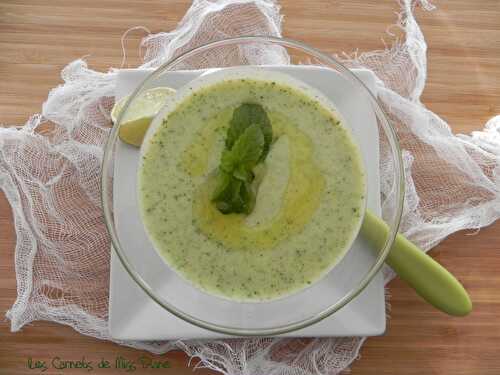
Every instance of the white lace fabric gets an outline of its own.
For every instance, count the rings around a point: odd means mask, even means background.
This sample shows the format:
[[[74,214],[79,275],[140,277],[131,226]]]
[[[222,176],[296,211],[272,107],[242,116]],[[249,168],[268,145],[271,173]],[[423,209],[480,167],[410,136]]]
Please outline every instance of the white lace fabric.
[[[18,297],[7,314],[14,332],[33,321],[47,320],[69,325],[82,334],[110,340],[107,323],[108,309],[110,241],[104,224],[100,201],[100,171],[104,145],[111,127],[109,115],[112,106],[116,71],[102,73],[90,70],[82,59],[68,65],[62,72],[63,83],[50,92],[41,114],[33,116],[22,129],[0,128],[0,184],[12,208],[17,238],[15,260]],[[403,0],[398,25],[407,33],[404,40],[383,51],[375,51],[343,59],[348,66],[369,68],[377,75],[379,99],[397,132],[403,151],[406,174],[405,206],[401,231],[426,251],[455,231],[488,225],[500,217],[500,116],[491,119],[483,130],[467,135],[454,135],[447,123],[420,102],[426,78],[426,43],[412,12],[417,4],[429,10],[433,7],[426,1]],[[270,338],[178,342],[127,342],[122,344],[159,353],[178,348],[202,359],[200,364],[229,375],[301,375],[334,374],[343,370],[357,357],[364,337],[321,339],[292,339]],[[279,5],[272,0],[195,0],[176,30],[147,36],[142,43],[145,53],[143,68],[154,68],[192,47],[214,40],[237,35],[281,35],[281,17]],[[284,56],[256,48],[249,53],[254,62],[280,63]],[[211,65],[228,65],[234,55],[207,55]],[[384,194],[384,176],[390,172],[381,159],[381,189]],[[383,208],[393,203],[388,195],[384,195]],[[394,275],[385,268],[386,281]]]

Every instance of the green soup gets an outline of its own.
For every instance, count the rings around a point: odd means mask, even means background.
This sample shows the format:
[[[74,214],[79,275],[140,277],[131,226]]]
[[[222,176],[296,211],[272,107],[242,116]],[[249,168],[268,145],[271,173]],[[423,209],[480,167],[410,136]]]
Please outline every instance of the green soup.
[[[333,113],[312,96],[295,87],[269,80],[235,78],[222,81],[195,91],[170,112],[146,146],[139,172],[140,205],[145,227],[157,250],[172,268],[197,287],[212,294],[240,301],[262,301],[281,297],[299,290],[317,281],[339,261],[348,249],[359,228],[364,207],[365,181],[359,152],[350,135]],[[255,172],[260,182],[255,207],[251,215],[221,214],[210,200],[214,186],[214,171],[218,165],[230,119],[235,108],[245,102],[261,104],[267,112],[273,128],[273,145],[264,163]]]

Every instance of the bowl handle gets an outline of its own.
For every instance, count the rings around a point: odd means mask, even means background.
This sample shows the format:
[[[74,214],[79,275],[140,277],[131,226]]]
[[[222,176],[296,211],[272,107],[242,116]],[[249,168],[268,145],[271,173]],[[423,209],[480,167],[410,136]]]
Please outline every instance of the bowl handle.
[[[387,264],[426,301],[441,311],[454,316],[466,316],[472,309],[472,303],[467,292],[458,280],[448,271],[436,261],[403,236],[398,234],[386,260]],[[386,240],[389,229],[387,224],[371,212],[367,211],[362,226],[361,233],[368,241],[378,249],[382,248]]]

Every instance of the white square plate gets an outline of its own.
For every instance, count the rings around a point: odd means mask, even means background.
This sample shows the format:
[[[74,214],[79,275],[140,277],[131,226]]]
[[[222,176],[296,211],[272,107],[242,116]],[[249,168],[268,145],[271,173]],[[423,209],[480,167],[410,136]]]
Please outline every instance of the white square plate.
[[[226,336],[199,328],[174,316],[150,299],[127,273],[116,254],[111,251],[111,264],[109,312],[110,333],[113,338],[124,340],[163,340],[225,337]],[[318,89],[331,99],[347,123],[366,123],[363,134],[358,134],[360,145],[371,156],[365,160],[368,189],[377,189],[369,191],[367,206],[374,212],[380,214],[379,167],[378,132],[375,115],[368,104],[350,100],[345,83],[335,74],[323,68],[307,66],[278,66],[269,68],[284,72]],[[386,324],[384,290],[382,275],[378,273],[364,291],[343,308],[331,316],[307,328],[284,335],[290,337],[368,336],[384,334]],[[139,218],[139,213],[135,197],[136,175],[135,170],[130,169],[130,165],[138,165],[139,150],[119,142],[117,146],[114,173],[114,192],[113,201],[116,224],[123,246],[132,246],[139,248],[150,245]],[[129,95],[146,77],[152,70],[123,70],[119,72],[115,92],[116,100]],[[178,88],[204,72],[199,70],[172,72],[164,75],[157,84]],[[368,70],[352,70],[375,95],[375,76]]]

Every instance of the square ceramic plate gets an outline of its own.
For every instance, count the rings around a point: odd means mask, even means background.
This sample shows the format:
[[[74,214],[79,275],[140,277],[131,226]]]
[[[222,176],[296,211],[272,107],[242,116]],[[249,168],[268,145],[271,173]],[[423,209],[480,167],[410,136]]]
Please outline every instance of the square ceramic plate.
[[[111,264],[109,314],[110,331],[112,338],[124,340],[149,340],[210,338],[225,337],[223,335],[199,328],[172,315],[147,296],[129,275],[122,265],[114,251],[111,252]],[[380,213],[378,130],[375,116],[369,104],[360,103],[352,99],[345,84],[334,72],[323,68],[307,66],[274,66],[269,67],[293,76],[320,90],[324,94],[331,99],[347,123],[364,123],[366,131],[359,137],[361,146],[371,157],[365,160],[368,189],[376,189],[369,192],[367,205],[374,213]],[[378,273],[364,291],[343,308],[329,317],[309,327],[284,335],[291,337],[371,336],[382,334],[385,330],[386,319],[383,280],[382,275]],[[136,171],[129,167],[138,165],[139,149],[118,142],[115,161],[113,197],[115,220],[123,246],[151,246],[139,218],[139,213],[135,197]],[[123,70],[119,72],[115,92],[116,100],[130,94],[146,77],[152,71],[148,70]],[[177,71],[163,75],[158,84],[175,88],[179,88],[205,71]],[[368,70],[352,70],[375,95],[375,76]]]

